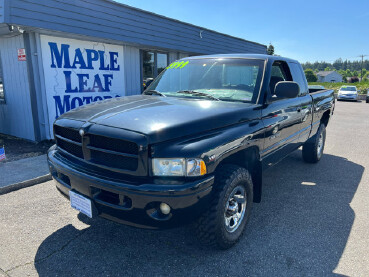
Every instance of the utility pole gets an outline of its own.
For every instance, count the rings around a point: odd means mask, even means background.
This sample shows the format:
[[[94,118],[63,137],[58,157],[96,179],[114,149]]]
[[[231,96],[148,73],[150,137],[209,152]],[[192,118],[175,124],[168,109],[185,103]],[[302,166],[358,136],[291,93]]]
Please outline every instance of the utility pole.
[[[369,56],[367,55],[358,55],[360,56],[357,56],[362,58],[361,67],[361,83],[363,80],[363,61],[364,57]]]

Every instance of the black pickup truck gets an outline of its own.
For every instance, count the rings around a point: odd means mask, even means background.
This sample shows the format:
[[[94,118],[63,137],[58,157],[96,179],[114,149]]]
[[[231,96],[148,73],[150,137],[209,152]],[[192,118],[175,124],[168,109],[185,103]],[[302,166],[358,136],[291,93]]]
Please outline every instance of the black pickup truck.
[[[303,159],[309,163],[317,163],[322,157],[326,135],[325,129],[334,110],[335,103],[333,90],[323,90],[309,91],[302,67],[297,61],[275,56],[238,54],[187,57],[169,65],[141,95],[106,100],[78,108],[63,115],[55,121],[54,132],[56,143],[48,152],[48,163],[58,190],[71,200],[71,206],[91,217],[99,216],[122,223],[143,228],[166,228],[193,222],[199,236],[205,243],[225,249],[236,243],[242,234],[250,215],[252,203],[261,201],[262,191],[262,171],[273,165],[301,146]]]

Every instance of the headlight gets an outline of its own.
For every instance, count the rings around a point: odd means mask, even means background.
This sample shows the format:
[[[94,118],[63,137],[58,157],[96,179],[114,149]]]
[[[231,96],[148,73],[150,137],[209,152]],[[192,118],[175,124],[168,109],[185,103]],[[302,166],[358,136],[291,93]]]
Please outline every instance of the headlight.
[[[200,176],[206,174],[206,167],[205,162],[201,159],[186,159],[182,158],[172,159],[158,158],[152,160],[153,172],[154,176]]]

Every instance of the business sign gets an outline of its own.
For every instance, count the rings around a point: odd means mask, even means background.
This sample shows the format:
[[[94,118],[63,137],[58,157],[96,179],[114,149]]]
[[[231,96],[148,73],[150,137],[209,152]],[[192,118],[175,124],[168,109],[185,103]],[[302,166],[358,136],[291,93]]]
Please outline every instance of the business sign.
[[[52,132],[52,124],[59,116],[68,111],[77,107],[94,102],[124,95],[123,48],[123,46],[54,37],[41,35],[41,43],[42,55],[49,119],[51,134]]]
[[[26,55],[25,50],[26,49],[22,48],[17,50],[18,56],[18,61],[26,61]]]

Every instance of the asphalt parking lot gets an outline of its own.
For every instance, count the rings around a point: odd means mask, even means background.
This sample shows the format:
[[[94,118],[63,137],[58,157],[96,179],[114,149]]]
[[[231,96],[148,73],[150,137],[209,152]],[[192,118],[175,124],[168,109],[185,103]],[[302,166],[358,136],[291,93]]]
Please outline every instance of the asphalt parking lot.
[[[278,165],[264,173],[263,201],[255,206],[245,234],[238,245],[228,251],[215,251],[200,246],[194,236],[191,227],[162,231],[141,230],[121,225],[101,219],[90,220],[71,209],[67,200],[58,193],[52,181],[0,196],[0,276],[25,276],[29,275],[52,276],[102,276],[179,276],[190,275],[213,276],[323,276],[345,275],[352,276],[369,276],[369,175],[366,169],[369,165],[369,104],[364,103],[338,102],[334,116],[327,129],[327,140],[325,155],[317,165],[305,164],[301,158],[301,150],[296,151]]]

